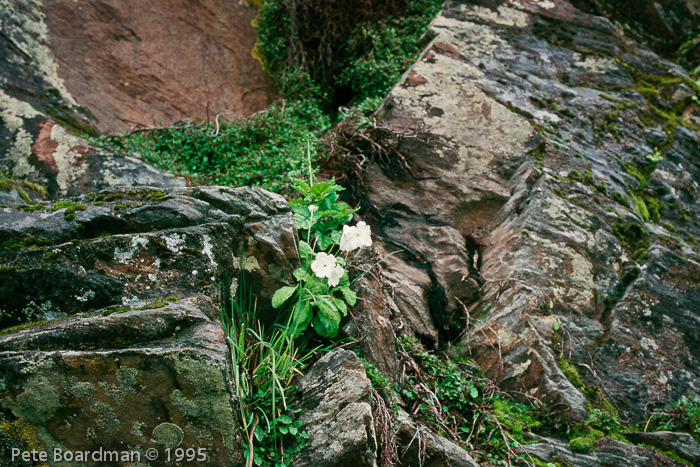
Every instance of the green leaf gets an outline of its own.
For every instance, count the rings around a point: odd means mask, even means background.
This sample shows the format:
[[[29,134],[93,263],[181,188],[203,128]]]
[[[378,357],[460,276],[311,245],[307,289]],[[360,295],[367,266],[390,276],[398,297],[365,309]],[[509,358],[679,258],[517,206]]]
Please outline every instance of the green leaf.
[[[475,386],[471,386],[469,390],[469,394],[473,399],[477,399],[478,395],[478,391],[476,387]]]
[[[260,426],[257,426],[254,431],[255,438],[256,438],[258,442],[261,442],[265,437],[265,433],[261,428]]]
[[[287,426],[282,426],[278,428],[279,432],[283,434],[287,434],[289,431],[289,427]]]
[[[356,292],[352,291],[349,287],[345,286],[342,286],[337,288],[342,293],[346,303],[350,306],[354,306],[356,304],[357,300],[357,296]]]
[[[290,329],[292,332],[292,337],[296,339],[298,337],[305,331],[311,322],[313,314],[312,314],[308,300],[305,300],[298,303],[295,307],[292,321],[290,325]]]
[[[333,230],[331,234],[331,240],[336,244],[340,244],[340,243],[342,236],[342,232],[339,230]]]
[[[339,312],[326,305],[323,301],[319,301],[319,313],[313,318],[312,323],[313,327],[321,336],[331,338],[335,337],[337,335],[341,317]]]
[[[294,179],[292,188],[299,192],[300,193],[304,196],[306,196],[311,192],[311,188],[308,184],[303,181],[299,180],[295,180]]]
[[[313,256],[313,250],[310,245],[306,242],[302,240],[302,241],[299,242],[299,249],[300,255],[308,257],[309,256]]]
[[[293,295],[296,291],[298,287],[282,287],[275,292],[272,299],[272,304],[273,308],[278,308]]]
[[[283,424],[288,425],[293,423],[293,421],[289,416],[285,415],[280,415],[282,416],[278,417],[277,421]]]
[[[299,281],[303,281],[307,280],[307,271],[301,268],[296,268],[293,272],[294,277]]]
[[[558,319],[556,317],[554,320],[553,329],[555,332],[559,330],[560,326],[560,323]]]
[[[346,304],[343,300],[339,299],[334,299],[333,303],[337,308],[343,316],[347,316],[348,312]]]
[[[325,250],[329,247],[334,244],[334,243],[333,239],[329,236],[325,235],[319,235],[318,240],[318,245],[321,250]]]
[[[294,426],[289,426],[289,433],[293,435],[296,435],[298,432],[297,428]]]
[[[311,213],[306,205],[297,205],[292,207],[293,212],[296,225],[299,230],[307,230],[318,220],[317,216],[312,217]]]

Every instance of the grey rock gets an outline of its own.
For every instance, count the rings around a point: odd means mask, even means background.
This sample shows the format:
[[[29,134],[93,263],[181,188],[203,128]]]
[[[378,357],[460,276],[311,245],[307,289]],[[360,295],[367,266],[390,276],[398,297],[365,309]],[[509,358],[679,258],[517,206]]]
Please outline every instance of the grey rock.
[[[229,308],[243,270],[256,295],[261,313],[271,313],[270,295],[281,286],[290,282],[298,261],[294,223],[290,209],[281,197],[256,188],[205,187],[162,191],[152,188],[114,189],[73,199],[72,208],[68,204],[44,203],[29,211],[21,207],[0,209],[0,329],[0,417],[5,428],[0,434],[0,463],[8,463],[9,448],[22,441],[18,434],[23,429],[36,430],[44,449],[60,448],[74,450],[163,448],[159,427],[165,422],[181,429],[184,443],[205,449],[213,465],[239,465],[243,463],[235,393],[231,385],[229,352],[219,314]]]
[[[658,432],[630,432],[624,433],[624,436],[631,441],[640,444],[650,445],[658,448],[664,451],[669,451],[694,464],[700,464],[700,444],[691,434],[666,431],[660,431]]]
[[[524,454],[526,459],[533,457],[543,462],[557,462],[563,465],[569,465],[573,467],[604,467],[608,466],[633,467],[681,467],[685,464],[668,457],[656,451],[646,448],[629,444],[609,438],[602,438],[596,442],[593,450],[588,453],[573,452],[566,441],[532,436],[538,443],[523,445],[518,448],[518,452]]]
[[[423,465],[434,467],[479,467],[478,463],[470,456],[468,452],[453,442],[429,430],[415,424],[404,410],[399,410],[399,428],[397,434],[401,446],[399,450],[401,454],[400,462],[403,467]]]
[[[398,309],[393,325],[420,338],[428,346],[450,345],[458,354],[472,358],[505,390],[526,391],[564,417],[583,422],[588,416],[587,401],[558,367],[559,356],[565,354],[579,369],[585,385],[597,385],[624,417],[639,421],[649,408],[660,408],[698,389],[698,289],[692,285],[700,275],[700,228],[693,220],[700,217],[699,129],[687,124],[666,134],[664,120],[644,117],[685,92],[678,82],[691,83],[682,67],[664,60],[643,46],[631,43],[609,20],[578,10],[566,1],[525,0],[515,3],[449,1],[430,27],[432,42],[377,112],[381,123],[413,138],[383,137],[382,144],[400,151],[413,171],[390,170],[383,161],[369,161],[364,177],[369,222],[381,240],[383,253],[401,248],[406,252],[389,258],[383,266]],[[643,76],[672,76],[671,84],[656,84],[658,93],[641,93]],[[663,148],[663,159],[644,181],[634,173],[648,170],[656,147]],[[621,227],[638,229],[626,238]],[[648,260],[642,241],[649,234]],[[554,331],[557,321],[565,329]]]
[[[310,368],[300,381],[299,386],[301,392],[300,419],[310,437],[306,447],[294,464],[295,466],[342,467],[377,466],[377,443],[372,412],[372,399],[371,384],[365,373],[364,367],[355,354],[343,349],[334,349],[323,357]]]

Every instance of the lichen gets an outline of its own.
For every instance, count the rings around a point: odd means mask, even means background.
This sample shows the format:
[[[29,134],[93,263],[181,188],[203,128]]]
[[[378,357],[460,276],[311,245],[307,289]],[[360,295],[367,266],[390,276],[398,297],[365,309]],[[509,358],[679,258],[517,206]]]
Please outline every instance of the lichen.
[[[179,426],[172,423],[167,423],[167,422],[159,425],[154,429],[152,433],[157,442],[170,449],[174,448],[180,445],[184,438],[184,432]]]
[[[16,417],[37,425],[44,423],[52,417],[55,412],[64,406],[60,396],[56,391],[55,387],[45,376],[39,375],[33,375],[23,388],[22,393],[17,396],[14,400],[9,396],[1,400],[2,407],[10,409]]]

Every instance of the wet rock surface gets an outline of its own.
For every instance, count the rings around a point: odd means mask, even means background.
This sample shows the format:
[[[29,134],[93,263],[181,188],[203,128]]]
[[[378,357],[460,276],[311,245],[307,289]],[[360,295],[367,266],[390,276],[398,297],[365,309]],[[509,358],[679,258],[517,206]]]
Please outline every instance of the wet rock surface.
[[[656,48],[665,54],[672,55],[678,51],[689,50],[700,45],[697,25],[700,20],[700,2],[696,0],[605,0],[601,1],[583,0],[575,0],[571,3],[583,10],[619,21],[632,27],[646,39]],[[700,65],[700,54],[696,59],[694,66]]]
[[[385,141],[404,156],[410,170],[392,171],[377,162],[370,163],[364,175],[368,213],[388,252],[402,247],[407,253],[388,258],[385,267],[400,314],[394,321],[432,346],[458,339],[459,353],[475,360],[506,389],[527,392],[564,417],[581,421],[588,417],[589,403],[585,397],[598,387],[625,419],[640,420],[654,407],[662,407],[700,388],[697,333],[700,272],[698,182],[700,127],[681,117],[692,104],[697,85],[680,66],[668,62],[626,37],[607,19],[582,12],[565,1],[449,2],[432,24],[433,41],[378,113],[383,123],[410,137]],[[560,368],[562,356],[580,369],[584,386],[576,387]]]
[[[127,450],[169,447],[161,424],[190,444],[204,447],[214,465],[239,465],[243,461],[230,376],[229,353],[219,318],[222,307],[228,307],[243,266],[254,288],[261,311],[269,310],[271,294],[281,284],[289,282],[296,263],[296,232],[288,205],[282,198],[259,189],[204,187],[163,191],[152,189],[109,190],[60,202],[0,209],[0,294],[2,298],[0,346],[0,397],[4,456],[13,443],[37,443],[48,449],[90,450],[100,446],[106,449]]]
[[[310,368],[299,382],[301,396],[300,407],[302,411],[299,419],[303,424],[309,435],[307,446],[293,465],[297,466],[342,467],[377,466],[377,444],[372,413],[372,399],[371,384],[365,373],[363,365],[354,353],[343,349],[335,349],[324,356]]]

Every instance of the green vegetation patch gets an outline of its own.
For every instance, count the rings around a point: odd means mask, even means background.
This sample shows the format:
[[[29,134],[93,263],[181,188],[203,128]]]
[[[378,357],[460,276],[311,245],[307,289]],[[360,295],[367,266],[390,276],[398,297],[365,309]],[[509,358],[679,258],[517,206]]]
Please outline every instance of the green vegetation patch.
[[[303,170],[304,151],[308,149],[316,153],[320,137],[336,122],[344,118],[337,108],[342,105],[367,113],[374,111],[387,93],[420,52],[428,24],[440,10],[443,2],[436,0],[394,0],[378,3],[365,0],[356,2],[307,0],[303,2],[287,2],[283,0],[263,0],[259,5],[257,25],[259,39],[254,53],[274,79],[282,99],[266,110],[248,118],[235,118],[231,122],[219,117],[207,122],[187,122],[172,126],[93,138],[95,142],[115,152],[141,154],[147,162],[186,177],[194,183],[236,186],[261,186],[274,192],[287,192],[291,178],[298,178]]]
[[[646,260],[648,256],[649,243],[649,234],[641,223],[626,221],[619,219],[614,222],[612,227],[614,235],[620,240],[623,247],[629,251],[634,260],[642,262]]]

